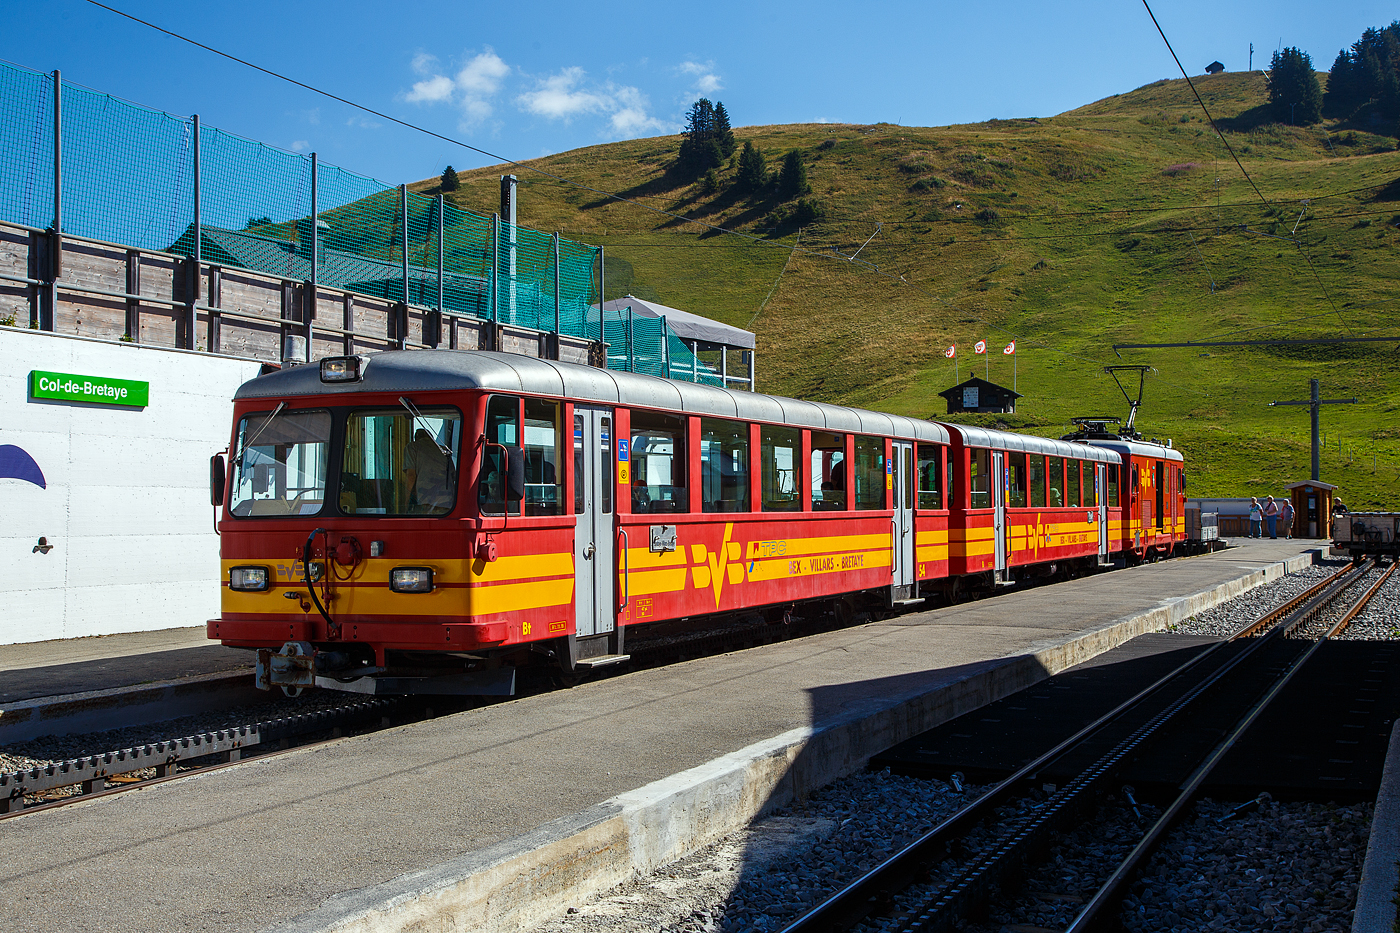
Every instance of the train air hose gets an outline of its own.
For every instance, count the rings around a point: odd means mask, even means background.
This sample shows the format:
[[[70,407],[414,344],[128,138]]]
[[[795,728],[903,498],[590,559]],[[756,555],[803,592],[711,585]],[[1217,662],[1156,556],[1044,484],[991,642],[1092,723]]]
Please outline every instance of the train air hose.
[[[317,534],[328,534],[325,528],[316,528],[311,531],[303,547],[302,555],[305,581],[313,603],[328,624],[328,636],[332,638],[339,638],[338,627],[318,597],[311,573],[313,542]],[[327,545],[327,573],[329,573],[330,555]]]

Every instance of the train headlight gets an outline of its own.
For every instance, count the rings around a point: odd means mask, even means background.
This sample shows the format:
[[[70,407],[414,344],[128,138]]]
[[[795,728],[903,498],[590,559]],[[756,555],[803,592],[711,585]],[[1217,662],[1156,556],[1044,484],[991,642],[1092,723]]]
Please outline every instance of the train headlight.
[[[270,582],[270,575],[267,568],[262,566],[241,566],[230,568],[229,573],[229,584],[231,590],[254,592],[263,591],[269,588]]]
[[[430,592],[434,589],[433,572],[430,568],[413,567],[393,568],[390,577],[390,587],[393,592],[402,593],[423,593]]]
[[[349,356],[347,357],[332,357],[322,359],[320,365],[320,378],[323,383],[355,382],[360,380],[362,366],[360,356]]]

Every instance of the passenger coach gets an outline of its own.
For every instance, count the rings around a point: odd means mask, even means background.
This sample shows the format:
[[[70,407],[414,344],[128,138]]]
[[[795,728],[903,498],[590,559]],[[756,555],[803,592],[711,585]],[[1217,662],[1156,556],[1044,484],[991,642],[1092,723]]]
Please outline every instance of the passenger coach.
[[[493,352],[399,351],[285,369],[248,382],[237,392],[230,462],[214,464],[224,569],[222,611],[207,633],[227,645],[259,649],[258,684],[293,689],[313,684],[369,692],[512,693],[515,667],[544,656],[568,672],[624,660],[626,628],[655,621],[758,610],[776,619],[801,602],[832,599],[842,615],[863,605],[908,606],[949,573],[948,431],[939,423]]]

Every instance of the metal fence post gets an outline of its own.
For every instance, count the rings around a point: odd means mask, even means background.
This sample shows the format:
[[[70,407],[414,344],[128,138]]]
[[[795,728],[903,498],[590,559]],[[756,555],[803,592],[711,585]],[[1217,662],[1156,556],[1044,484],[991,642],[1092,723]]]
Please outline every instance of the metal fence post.
[[[188,321],[186,331],[186,349],[192,350],[196,348],[196,335],[198,307],[201,291],[200,287],[202,255],[202,233],[201,148],[201,127],[199,115],[195,114],[192,118],[193,181],[194,211],[192,263],[189,296]]]
[[[635,348],[634,319],[634,313],[631,305],[629,304],[627,310],[627,372],[635,372],[635,359],[636,355]]]
[[[445,218],[445,204],[443,194],[438,194],[437,199],[437,299],[436,306],[440,316],[445,313],[444,284],[444,252],[445,236],[444,232]]]
[[[599,300],[600,322],[600,342],[602,346],[604,369],[610,368],[608,364],[608,348],[606,336],[606,324],[604,304],[605,298],[605,254],[604,249],[601,245],[598,249],[599,267]]]
[[[53,234],[50,243],[50,271],[47,303],[41,301],[39,311],[39,329],[47,331],[55,331],[58,305],[58,284],[62,271],[62,203],[61,78],[60,71],[55,69],[53,73],[53,85],[54,181],[53,186],[54,208]]]
[[[496,337],[494,326],[498,321],[499,285],[500,221],[500,214],[492,214],[492,247],[491,294],[490,313],[493,326],[492,339],[492,349],[497,349],[495,345]]]
[[[400,184],[401,235],[401,270],[403,287],[402,294],[402,307],[400,313],[398,341],[400,350],[406,348],[408,332],[408,315],[409,295],[407,250],[408,246],[408,227],[407,184]]]
[[[672,378],[671,364],[670,360],[669,341],[670,332],[666,317],[664,315],[660,317],[661,323],[661,338],[662,344],[661,349],[663,372],[663,377],[668,379]]]
[[[311,163],[311,226],[309,296],[305,307],[306,339],[305,360],[309,362],[313,359],[314,323],[318,306],[319,290],[318,266],[319,240],[318,156],[313,151],[310,155]]]
[[[559,234],[556,230],[553,235],[554,291],[554,329],[556,340],[556,348],[558,345],[558,340],[561,330],[561,284],[560,261]],[[559,355],[556,351],[556,360]]]

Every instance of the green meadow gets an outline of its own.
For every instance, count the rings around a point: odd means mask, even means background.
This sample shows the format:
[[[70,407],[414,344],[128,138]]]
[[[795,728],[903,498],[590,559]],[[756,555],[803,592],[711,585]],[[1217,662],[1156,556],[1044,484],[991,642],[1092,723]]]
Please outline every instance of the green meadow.
[[[1103,366],[1124,363],[1151,365],[1137,427],[1148,436],[1170,439],[1187,454],[1192,495],[1229,496],[1272,493],[1309,475],[1308,409],[1269,407],[1271,401],[1307,398],[1311,378],[1320,379],[1323,398],[1358,398],[1358,404],[1324,406],[1322,474],[1352,506],[1400,508],[1400,371],[1395,296],[1400,277],[1400,160],[1389,128],[1326,123],[1308,127],[1281,126],[1268,119],[1264,75],[1256,72],[1193,78],[1223,135],[1216,135],[1184,80],[1165,80],[1058,115],[943,127],[829,124],[741,127],[734,133],[759,147],[773,170],[790,149],[801,153],[822,219],[798,230],[787,218],[792,204],[735,194],[733,163],[718,171],[714,189],[674,171],[679,136],[620,142],[553,155],[528,164],[596,190],[569,186],[521,167],[520,223],[606,247],[608,298],[630,293],[753,330],[758,334],[757,370],[761,391],[945,419],[940,391],[956,383],[955,364],[943,350],[957,344],[956,375],[1013,384],[1013,362],[1001,348],[1016,339],[1014,386],[1023,395],[1015,415],[967,417],[971,421],[1057,437],[1076,415],[1126,415],[1128,405]],[[1395,336],[1398,342],[1120,350],[1115,343]],[[492,213],[502,166],[461,173],[461,188],[448,196],[464,208]],[[434,178],[411,186],[427,195],[438,191]],[[980,338],[991,345],[988,359],[971,352]],[[726,101],[738,123],[743,103]]]

